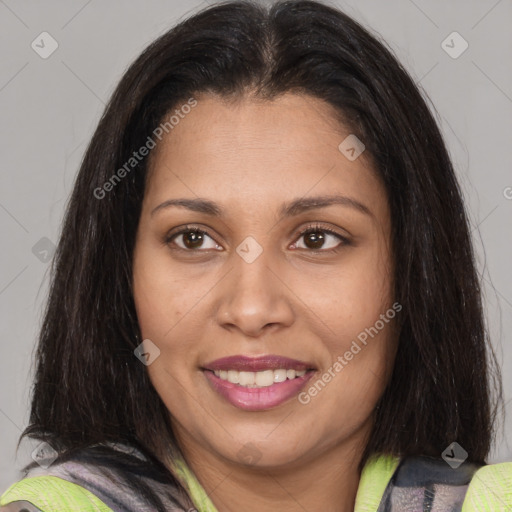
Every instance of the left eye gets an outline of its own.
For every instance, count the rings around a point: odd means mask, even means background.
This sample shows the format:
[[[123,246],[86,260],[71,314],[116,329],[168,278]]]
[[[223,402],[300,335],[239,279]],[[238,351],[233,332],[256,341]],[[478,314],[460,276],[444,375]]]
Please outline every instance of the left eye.
[[[333,250],[340,246],[348,243],[348,240],[339,234],[326,228],[318,227],[309,228],[300,233],[299,240],[304,239],[304,241],[301,246],[298,242],[294,243],[295,248],[315,250]]]

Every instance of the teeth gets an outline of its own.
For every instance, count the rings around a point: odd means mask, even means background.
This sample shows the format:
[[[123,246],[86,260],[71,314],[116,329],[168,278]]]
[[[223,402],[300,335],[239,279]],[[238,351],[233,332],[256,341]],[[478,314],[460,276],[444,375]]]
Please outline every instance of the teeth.
[[[291,380],[305,375],[306,370],[301,370],[299,371],[291,369],[277,369],[275,370],[267,370],[256,372],[252,372],[232,370],[227,371],[223,370],[214,372],[215,375],[223,380],[246,387],[268,387],[275,383],[284,382],[286,379]]]
[[[253,385],[255,382],[255,373],[253,372],[246,372],[242,371],[240,372],[239,373],[239,384],[243,386]],[[221,373],[221,379],[222,377],[222,371]],[[226,379],[227,381],[227,377],[226,375]]]
[[[274,371],[272,370],[267,370],[265,371],[256,372],[255,374],[254,383],[258,386],[263,387],[267,387],[273,384],[274,382]]]
[[[226,376],[224,380],[229,380],[229,382],[238,384],[239,382],[239,371],[229,370],[231,371],[228,371]]]
[[[274,370],[274,382],[283,382],[286,380],[287,376],[287,370],[283,369],[277,369],[279,370]]]

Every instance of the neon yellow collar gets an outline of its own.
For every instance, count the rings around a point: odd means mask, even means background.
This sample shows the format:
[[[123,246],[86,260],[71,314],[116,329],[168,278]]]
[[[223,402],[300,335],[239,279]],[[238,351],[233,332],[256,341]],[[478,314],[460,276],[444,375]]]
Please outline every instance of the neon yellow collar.
[[[354,512],[376,512],[379,506],[382,496],[387,485],[398,465],[399,461],[398,457],[387,455],[377,455],[370,458],[365,465],[362,472],[356,498]],[[195,507],[200,512],[218,512],[204,489],[188,466],[182,459],[174,460],[175,471],[177,475],[188,490]]]

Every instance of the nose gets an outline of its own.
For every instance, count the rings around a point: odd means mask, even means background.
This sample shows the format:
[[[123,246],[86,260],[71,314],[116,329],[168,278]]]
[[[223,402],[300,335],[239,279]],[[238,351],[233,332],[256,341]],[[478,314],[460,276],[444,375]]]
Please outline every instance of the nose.
[[[291,283],[287,283],[283,273],[275,260],[271,261],[270,251],[264,250],[254,261],[246,260],[237,253],[233,253],[232,262],[232,269],[223,281],[220,289],[219,306],[217,310],[217,322],[224,328],[230,330],[238,330],[248,337],[260,337],[269,330],[290,326],[294,323],[293,296]]]

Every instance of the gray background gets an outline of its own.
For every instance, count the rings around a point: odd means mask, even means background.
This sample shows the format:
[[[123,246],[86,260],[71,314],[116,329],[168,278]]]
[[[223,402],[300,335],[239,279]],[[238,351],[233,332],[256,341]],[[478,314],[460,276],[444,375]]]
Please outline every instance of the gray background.
[[[87,142],[93,132],[107,100],[126,67],[146,45],[184,16],[212,2],[175,0],[161,1],[30,1],[0,0],[0,93],[1,129],[0,225],[2,237],[0,295],[2,353],[0,375],[0,492],[20,476],[16,470],[29,460],[34,444],[24,443],[16,456],[15,447],[19,434],[28,421],[28,407],[33,350],[48,284],[48,258],[57,239],[63,212]],[[490,462],[512,460],[512,375],[506,371],[512,365],[512,221],[512,127],[510,122],[512,111],[512,0],[446,1],[399,0],[384,2],[377,0],[340,0],[332,2],[383,37],[431,100],[457,170],[468,205],[485,291],[486,307],[493,340],[504,375],[506,418],[500,429]],[[31,44],[45,30],[58,42],[58,49],[45,60],[31,48]],[[467,50],[454,60],[440,44],[455,30],[470,44]],[[448,39],[452,52],[461,48],[460,41]]]

